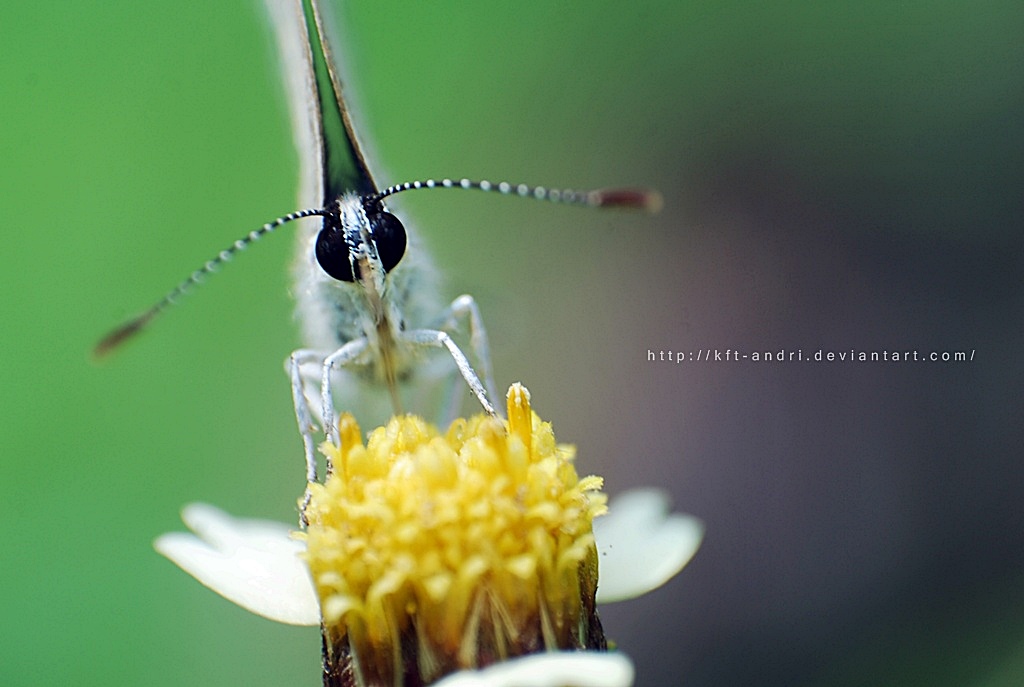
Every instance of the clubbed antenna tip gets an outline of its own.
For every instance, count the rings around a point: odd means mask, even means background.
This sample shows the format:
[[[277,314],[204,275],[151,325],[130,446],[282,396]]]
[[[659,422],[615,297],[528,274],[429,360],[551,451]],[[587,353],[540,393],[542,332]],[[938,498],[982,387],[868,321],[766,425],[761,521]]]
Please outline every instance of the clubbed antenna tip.
[[[131,338],[142,330],[153,316],[153,312],[148,312],[127,322],[110,332],[97,343],[92,352],[93,359],[98,361],[104,358],[118,348],[127,340]]]
[[[595,191],[595,204],[599,207],[618,207],[642,210],[653,214],[659,212],[662,208],[664,203],[661,194],[655,190],[645,189],[615,188],[611,189],[602,189]]]

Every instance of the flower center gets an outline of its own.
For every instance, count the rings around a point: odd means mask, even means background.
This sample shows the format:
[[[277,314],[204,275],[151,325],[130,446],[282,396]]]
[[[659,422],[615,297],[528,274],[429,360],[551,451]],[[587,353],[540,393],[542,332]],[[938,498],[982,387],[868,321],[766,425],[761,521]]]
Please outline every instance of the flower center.
[[[550,426],[531,411],[527,389],[515,384],[508,392],[508,422],[482,416],[457,420],[444,434],[413,415],[397,418],[372,433],[364,445],[356,421],[346,413],[339,420],[341,447],[323,445],[334,470],[323,485],[313,483],[307,512],[307,560],[320,598],[324,635],[325,671],[336,670],[339,684],[424,684],[456,670],[478,667],[516,656],[545,650],[606,647],[593,601],[597,583],[597,560],[591,522],[606,509],[599,476],[579,479],[573,464],[575,447],[557,444]]]

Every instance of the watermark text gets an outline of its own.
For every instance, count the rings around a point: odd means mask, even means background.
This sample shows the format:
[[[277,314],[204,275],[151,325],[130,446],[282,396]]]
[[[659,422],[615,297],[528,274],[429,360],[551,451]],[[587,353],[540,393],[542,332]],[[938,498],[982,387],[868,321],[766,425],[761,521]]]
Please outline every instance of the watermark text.
[[[974,361],[976,349],[964,350],[846,349],[836,350],[819,348],[806,351],[802,349],[749,350],[709,348],[687,350],[647,349],[647,362],[660,363],[720,362],[724,363],[745,361],[750,362],[783,363],[805,362],[813,363],[932,362],[953,363]]]

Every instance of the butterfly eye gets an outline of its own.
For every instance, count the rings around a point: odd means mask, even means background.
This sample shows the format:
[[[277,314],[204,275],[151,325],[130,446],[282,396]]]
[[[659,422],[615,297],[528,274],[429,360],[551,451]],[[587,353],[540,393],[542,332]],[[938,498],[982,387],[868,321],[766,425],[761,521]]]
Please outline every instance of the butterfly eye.
[[[350,283],[354,281],[349,248],[343,231],[325,221],[325,227],[319,232],[315,247],[315,255],[318,263],[327,274],[337,280]]]
[[[398,218],[391,214],[383,211],[370,216],[371,233],[383,268],[387,274],[400,262],[404,254],[407,243],[406,233],[404,227]]]

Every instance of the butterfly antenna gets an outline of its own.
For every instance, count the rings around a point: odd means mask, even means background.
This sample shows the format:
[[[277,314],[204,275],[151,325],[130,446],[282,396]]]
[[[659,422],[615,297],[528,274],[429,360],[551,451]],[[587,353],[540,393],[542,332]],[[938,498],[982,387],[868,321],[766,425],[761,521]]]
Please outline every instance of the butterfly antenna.
[[[470,189],[566,204],[600,208],[621,208],[642,210],[655,213],[661,209],[663,202],[661,195],[656,191],[647,189],[627,188],[616,188],[581,191],[566,189],[553,189],[541,186],[531,186],[524,184],[513,184],[506,182],[493,183],[485,180],[477,181],[467,179],[453,180],[448,178],[439,180],[431,179],[409,182],[389,187],[367,199],[368,204],[374,204],[387,197],[404,191],[425,188],[449,188]]]
[[[324,209],[308,209],[294,212],[274,220],[251,232],[228,247],[191,274],[146,311],[116,328],[101,339],[92,351],[95,359],[103,358],[140,332],[154,319],[168,308],[176,303],[179,298],[189,293],[209,275],[217,271],[220,266],[228,262],[237,254],[261,238],[287,223],[302,218],[324,214]]]

